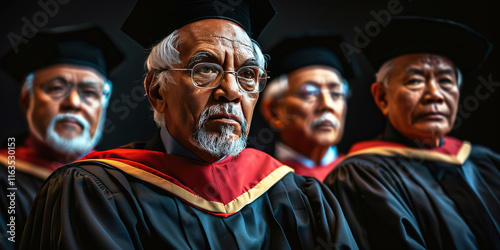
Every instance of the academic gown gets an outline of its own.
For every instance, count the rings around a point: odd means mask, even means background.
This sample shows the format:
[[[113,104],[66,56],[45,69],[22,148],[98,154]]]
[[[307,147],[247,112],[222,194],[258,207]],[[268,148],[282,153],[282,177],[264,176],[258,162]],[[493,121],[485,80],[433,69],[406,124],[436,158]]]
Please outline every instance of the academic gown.
[[[0,249],[15,249],[19,244],[24,227],[26,221],[30,210],[31,205],[39,189],[44,181],[52,172],[56,168],[64,164],[44,159],[43,155],[39,154],[31,145],[32,138],[28,137],[23,145],[16,144],[9,153],[8,148],[0,149]]]
[[[326,177],[336,166],[342,159],[342,157],[340,157],[331,163],[327,165],[323,166],[310,167],[306,166],[300,162],[291,160],[287,160],[283,161],[283,163],[292,168],[293,168],[296,174],[304,176],[308,176],[313,177],[321,181],[323,181]]]
[[[346,157],[325,180],[338,199],[360,248],[365,249],[500,249],[500,155],[482,146],[477,146],[448,137],[443,139],[439,148],[433,149],[422,149],[415,143],[405,138],[392,127],[388,127],[380,140],[371,141],[355,144]]]
[[[252,149],[245,149],[236,157],[228,156],[221,160],[210,164],[166,153],[158,133],[149,143],[133,143],[126,148],[117,149],[90,154],[83,159],[57,170],[42,187],[36,198],[26,226],[21,245],[21,249],[177,249],[312,249],[329,248],[358,249],[348,225],[335,198],[323,184],[314,179],[295,175],[291,170],[266,154]]]

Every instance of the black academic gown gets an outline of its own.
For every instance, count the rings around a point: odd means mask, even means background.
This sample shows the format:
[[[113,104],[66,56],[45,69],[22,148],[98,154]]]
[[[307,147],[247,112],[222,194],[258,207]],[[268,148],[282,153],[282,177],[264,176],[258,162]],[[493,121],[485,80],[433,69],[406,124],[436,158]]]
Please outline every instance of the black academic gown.
[[[148,144],[131,144],[132,149],[122,149],[100,152],[102,159],[92,159],[76,162],[57,170],[42,187],[36,198],[23,235],[20,249],[204,249],[320,249],[327,248],[358,249],[348,225],[335,198],[324,185],[312,178],[301,177],[288,171],[286,166],[274,167],[278,162],[260,151],[246,149],[237,157],[229,156],[217,163],[210,164],[166,154],[158,133]],[[266,171],[270,169],[271,173],[263,179],[244,188],[240,196],[234,188],[247,185],[237,182],[225,186],[223,180],[227,183],[260,174],[252,170]],[[147,167],[145,162],[156,162],[162,163]],[[244,169],[238,169],[238,164],[243,165]],[[120,159],[124,155],[128,157]]]
[[[361,249],[500,249],[500,156],[485,147],[475,146],[450,138],[445,138],[441,147],[434,150],[421,149],[414,143],[404,138],[390,126],[382,136],[381,141],[371,141],[354,145],[347,157],[332,172],[325,181],[339,200],[356,240]]]

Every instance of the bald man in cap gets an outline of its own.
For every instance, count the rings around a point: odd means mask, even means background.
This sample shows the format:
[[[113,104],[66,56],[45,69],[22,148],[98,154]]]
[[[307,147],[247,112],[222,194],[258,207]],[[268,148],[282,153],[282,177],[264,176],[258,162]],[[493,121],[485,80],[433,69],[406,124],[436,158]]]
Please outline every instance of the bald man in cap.
[[[276,145],[275,154],[276,158],[294,169],[297,174],[314,177],[321,181],[326,177],[341,159],[336,146],[342,138],[347,107],[347,99],[349,91],[349,86],[346,78],[353,79],[356,66],[355,62],[348,63],[338,46],[342,41],[341,37],[316,31],[309,34],[296,34],[285,39],[270,50],[271,61],[269,69],[276,77],[269,84],[264,93],[260,108],[265,119],[273,128],[279,131],[280,138]]]
[[[148,1],[138,2],[122,29],[145,47],[153,46],[147,61],[148,72],[144,83],[147,95],[154,111],[154,118],[160,129],[148,143],[132,143],[123,148],[89,154],[85,158],[59,170],[43,186],[31,212],[22,241],[21,249],[47,248],[80,249],[274,249],[357,248],[337,202],[326,187],[315,179],[294,175],[293,170],[260,151],[244,148],[257,98],[267,81],[264,56],[254,40],[274,14],[274,10],[267,0],[251,1]]]
[[[453,126],[456,116],[462,75],[469,75],[477,70],[493,47],[486,38],[465,25],[447,20],[422,17],[401,16],[393,18],[388,26],[372,42],[367,49],[366,55],[373,67],[377,69],[376,82],[370,87],[375,102],[387,119],[386,128],[376,140],[357,143],[351,149],[349,153],[325,181],[337,196],[360,247],[366,249],[500,249],[500,155],[487,148],[447,136]]]
[[[23,84],[21,95],[21,104],[26,116],[29,127],[29,134],[25,140],[17,136],[7,138],[6,148],[0,149],[1,218],[1,228],[0,249],[12,248],[19,243],[31,205],[39,188],[47,177],[56,169],[81,157],[94,149],[101,137],[104,123],[107,104],[111,93],[111,83],[108,79],[108,74],[123,60],[123,55],[100,27],[84,25],[63,27],[41,31],[18,51],[11,50],[0,61],[1,67],[17,81]]]

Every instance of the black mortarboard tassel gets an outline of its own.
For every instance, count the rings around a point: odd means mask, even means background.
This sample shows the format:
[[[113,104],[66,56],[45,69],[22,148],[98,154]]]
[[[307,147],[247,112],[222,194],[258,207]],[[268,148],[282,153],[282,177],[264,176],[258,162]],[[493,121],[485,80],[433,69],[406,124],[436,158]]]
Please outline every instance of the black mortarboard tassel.
[[[305,34],[301,33],[286,38],[272,48],[269,53],[271,60],[268,68],[272,78],[282,75],[307,66],[318,65],[333,67],[339,71],[345,79],[351,79],[358,75],[359,70],[356,61],[352,57],[349,61],[343,53],[339,45],[343,40],[340,36],[324,34],[324,33],[319,34],[311,33]]]
[[[453,61],[456,66],[465,74],[473,73],[478,70],[493,48],[493,45],[482,35],[465,25],[448,20],[414,16],[396,16],[391,19],[389,24],[381,30],[380,34],[374,37],[363,51],[374,70],[378,70],[387,60],[406,54],[419,53],[429,53],[438,54],[446,57]]]
[[[145,48],[151,47],[176,30],[187,24],[204,19],[226,19],[236,23],[246,30],[250,37],[257,39],[260,34],[267,24],[274,16],[276,12],[269,0],[173,0],[139,0],[123,25],[122,30]]]
[[[12,48],[0,61],[0,67],[10,74],[20,83],[26,75],[39,69],[49,66],[59,64],[67,64],[84,66],[93,68],[106,77],[111,71],[123,61],[124,56],[102,29],[96,26],[68,26],[41,31],[29,40],[27,44],[21,44],[17,53]]]

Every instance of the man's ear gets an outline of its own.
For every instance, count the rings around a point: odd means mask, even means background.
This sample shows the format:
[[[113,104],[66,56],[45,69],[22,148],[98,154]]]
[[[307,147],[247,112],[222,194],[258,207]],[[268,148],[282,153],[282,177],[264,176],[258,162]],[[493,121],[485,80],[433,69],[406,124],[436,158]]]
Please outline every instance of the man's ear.
[[[27,90],[23,88],[23,91],[22,89],[20,99],[21,107],[26,114],[29,108],[31,99],[30,96],[29,90]]]
[[[167,105],[166,100],[160,91],[160,85],[158,84],[152,84],[153,81],[155,76],[155,72],[153,71],[149,71],[144,82],[145,91],[149,101],[152,107],[158,112],[162,113],[164,112]]]
[[[376,82],[371,85],[371,92],[373,97],[376,104],[385,116],[388,114],[388,108],[387,93],[387,89],[384,85],[383,83]]]
[[[274,128],[280,130],[284,128],[284,122],[282,119],[283,115],[279,115],[283,112],[282,111],[279,106],[277,100],[273,100],[272,98],[268,98],[268,99],[263,100],[260,106],[261,113],[266,121]]]

